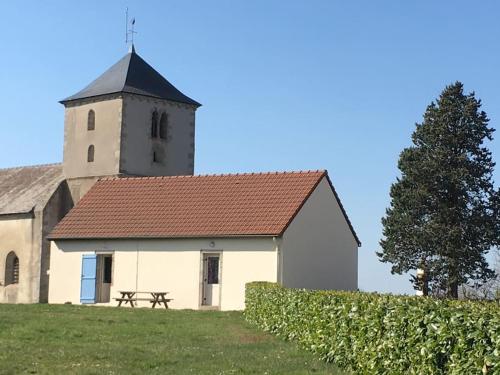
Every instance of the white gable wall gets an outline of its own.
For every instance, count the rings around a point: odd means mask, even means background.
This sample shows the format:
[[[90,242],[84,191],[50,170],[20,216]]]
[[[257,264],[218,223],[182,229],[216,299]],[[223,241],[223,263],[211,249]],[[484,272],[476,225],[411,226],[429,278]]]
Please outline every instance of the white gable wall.
[[[295,288],[320,289],[357,290],[358,248],[357,243],[348,225],[327,179],[323,178],[284,233],[280,246],[282,265],[280,271],[279,279],[284,286]]]
[[[220,277],[221,291],[221,310],[237,310],[244,309],[245,284],[254,280],[277,282],[277,259],[276,250],[272,238],[249,238],[201,239],[117,240],[100,241],[80,240],[51,242],[49,303],[80,303],[80,292],[82,255],[98,252],[113,254],[111,298],[119,297],[119,290],[142,291],[169,291],[169,297],[174,299],[168,306],[179,309],[196,309],[200,308],[201,262],[202,251],[221,253]],[[140,306],[152,306],[146,300]],[[109,305],[116,306],[117,302],[112,299]],[[213,240],[214,246],[209,246]]]

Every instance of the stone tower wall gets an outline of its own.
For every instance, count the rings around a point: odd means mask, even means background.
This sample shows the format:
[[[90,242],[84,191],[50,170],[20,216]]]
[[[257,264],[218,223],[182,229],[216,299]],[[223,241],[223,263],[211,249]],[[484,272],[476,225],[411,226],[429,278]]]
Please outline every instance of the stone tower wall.
[[[150,176],[192,175],[194,171],[195,125],[195,107],[183,104],[141,96],[124,94],[123,101],[123,116],[121,137],[120,172],[127,175]],[[151,123],[154,110],[158,115],[158,124],[163,113],[167,115],[168,122],[166,139],[153,138],[151,134]],[[157,160],[153,161],[153,152],[155,151]]]
[[[120,148],[122,113],[122,98],[118,96],[103,97],[79,101],[75,103],[67,103],[65,111],[63,172],[66,178],[97,177],[115,175],[119,173]],[[95,129],[89,131],[87,127],[89,110],[95,111]],[[87,162],[87,153],[90,145],[94,145],[94,162]]]
[[[64,155],[63,170],[75,203],[84,195],[97,179],[101,177],[125,175],[134,176],[151,176],[192,175],[194,171],[195,137],[195,115],[196,107],[184,104],[137,95],[119,94],[67,103],[65,111]],[[151,125],[153,110],[158,112],[158,124],[163,113],[167,114],[168,122],[166,139],[151,136]],[[95,129],[90,131],[87,127],[89,110],[95,112]],[[90,145],[94,145],[94,162],[88,162],[87,154]],[[154,161],[153,151],[157,155]]]

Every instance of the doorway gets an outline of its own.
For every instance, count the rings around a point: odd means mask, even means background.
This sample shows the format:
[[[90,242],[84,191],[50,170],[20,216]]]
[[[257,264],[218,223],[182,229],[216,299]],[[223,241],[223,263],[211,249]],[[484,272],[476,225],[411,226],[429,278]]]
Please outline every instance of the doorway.
[[[113,258],[111,254],[97,254],[96,281],[96,303],[105,303],[110,302],[110,291],[112,283],[112,278]]]
[[[202,288],[202,299],[201,304],[205,306],[219,307],[220,303],[220,290],[221,280],[220,253],[203,253],[202,264],[203,269]]]

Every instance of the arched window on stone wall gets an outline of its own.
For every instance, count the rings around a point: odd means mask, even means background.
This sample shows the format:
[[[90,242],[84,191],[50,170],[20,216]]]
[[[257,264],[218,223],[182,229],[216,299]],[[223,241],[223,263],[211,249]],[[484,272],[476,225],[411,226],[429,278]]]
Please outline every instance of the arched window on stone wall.
[[[94,157],[95,149],[94,145],[90,145],[88,148],[87,159],[88,162],[94,162]]]
[[[167,139],[168,120],[168,117],[166,113],[164,112],[163,112],[160,119],[159,136],[162,139]]]
[[[158,136],[158,115],[157,111],[155,111],[152,113],[151,124],[151,137],[153,138],[157,138]]]
[[[87,127],[89,131],[95,130],[95,112],[92,110],[91,109],[88,113],[88,120]]]
[[[18,284],[19,280],[19,259],[15,253],[15,252],[11,251],[7,256],[6,260],[5,273],[5,285],[16,284]]]

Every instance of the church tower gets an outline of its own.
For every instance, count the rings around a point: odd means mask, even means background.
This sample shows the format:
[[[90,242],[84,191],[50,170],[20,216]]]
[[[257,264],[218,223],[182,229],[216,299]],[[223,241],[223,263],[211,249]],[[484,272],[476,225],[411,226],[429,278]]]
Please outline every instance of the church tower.
[[[79,92],[61,101],[65,108],[64,152],[63,171],[75,203],[79,200],[98,178],[108,176],[147,176],[192,175],[194,171],[195,131],[195,113],[200,104],[182,93],[177,89],[137,54],[133,46],[130,52],[85,88]]]

